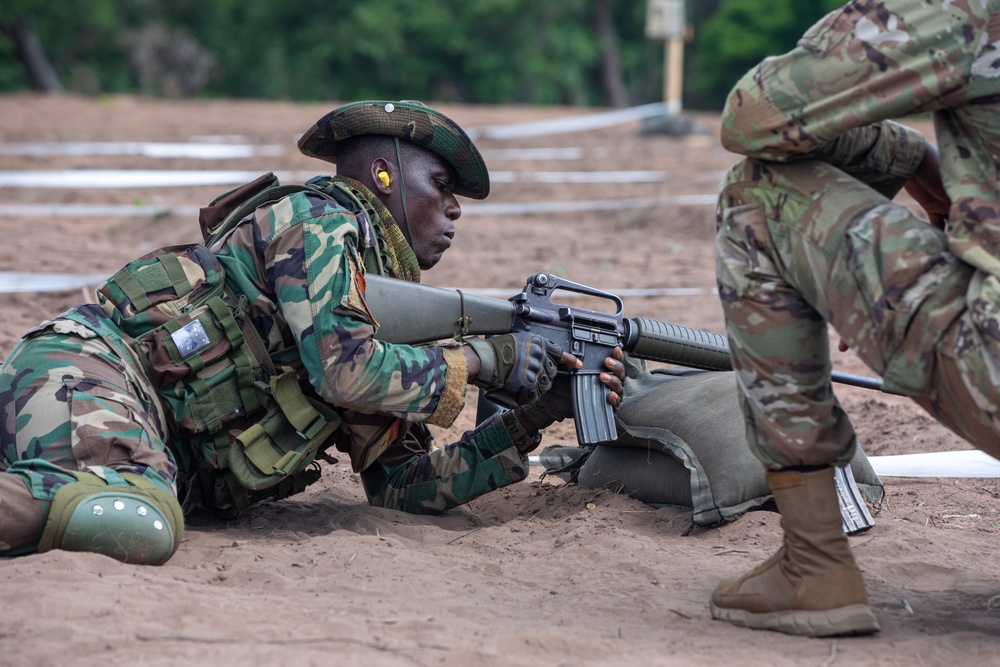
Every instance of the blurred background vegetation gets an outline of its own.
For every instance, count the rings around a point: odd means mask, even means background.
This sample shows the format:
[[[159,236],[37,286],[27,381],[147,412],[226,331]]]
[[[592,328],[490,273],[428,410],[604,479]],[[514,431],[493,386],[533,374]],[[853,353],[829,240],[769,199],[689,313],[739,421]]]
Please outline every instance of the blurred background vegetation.
[[[331,0],[0,0],[0,93],[27,90],[95,95],[129,93],[168,97],[236,97],[309,101],[379,98],[498,104],[553,104],[620,107],[663,100],[663,43],[645,38],[646,1],[637,0]],[[684,108],[716,110],[735,81],[762,57],[789,50],[808,26],[844,0],[687,0]]]

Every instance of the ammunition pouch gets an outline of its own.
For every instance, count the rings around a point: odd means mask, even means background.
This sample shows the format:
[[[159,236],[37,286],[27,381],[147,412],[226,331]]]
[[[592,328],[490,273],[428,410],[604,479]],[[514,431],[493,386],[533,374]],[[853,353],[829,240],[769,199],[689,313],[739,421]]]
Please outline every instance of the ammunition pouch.
[[[340,415],[320,402],[309,400],[303,393],[295,374],[288,373],[271,378],[269,391],[274,400],[272,407],[255,423],[240,434],[229,450],[229,468],[242,486],[253,491],[266,489],[303,470],[314,460],[321,446],[329,441],[341,422]]]

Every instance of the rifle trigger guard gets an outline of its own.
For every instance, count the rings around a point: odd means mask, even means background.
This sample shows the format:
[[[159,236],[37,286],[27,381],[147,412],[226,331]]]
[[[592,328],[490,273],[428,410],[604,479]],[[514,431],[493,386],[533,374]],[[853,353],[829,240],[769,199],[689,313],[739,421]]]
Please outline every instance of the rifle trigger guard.
[[[459,318],[456,323],[460,327],[458,334],[459,337],[466,337],[469,333],[469,325],[471,318],[465,314],[465,308],[464,293],[460,290],[456,290],[460,299],[460,309],[461,313]]]

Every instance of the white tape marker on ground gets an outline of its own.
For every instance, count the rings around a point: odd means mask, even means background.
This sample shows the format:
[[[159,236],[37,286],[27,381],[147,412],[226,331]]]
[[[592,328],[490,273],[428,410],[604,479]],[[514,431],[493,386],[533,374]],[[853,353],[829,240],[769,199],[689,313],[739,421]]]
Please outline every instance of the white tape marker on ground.
[[[1000,461],[978,450],[959,451],[882,456],[872,456],[868,459],[877,475],[881,477],[924,477],[947,478],[1000,478]],[[543,465],[540,456],[529,456],[530,465]]]
[[[263,172],[256,171],[186,170],[137,170],[80,169],[70,170],[0,171],[0,187],[59,189],[159,188],[166,187],[183,187],[205,185],[238,185],[249,182],[259,177]],[[282,182],[293,182],[310,178],[314,175],[303,172],[276,173]]]
[[[110,274],[47,274],[23,272],[0,272],[0,293],[62,291],[99,284],[107,278]],[[621,297],[694,296],[717,293],[715,288],[625,288],[614,290],[606,290]],[[505,299],[518,293],[520,288],[458,288],[464,293]]]
[[[93,285],[98,285],[106,280],[109,274],[98,275],[94,274],[45,274],[10,272],[0,272],[0,293],[30,293],[60,291],[66,291]]]
[[[954,477],[977,478],[1000,478],[1000,461],[979,450],[955,451],[885,456],[873,456],[867,457],[877,475],[888,477]]]
[[[287,147],[276,145],[256,145],[245,143],[178,142],[68,142],[38,143],[0,143],[0,155],[15,156],[46,157],[66,156],[75,157],[122,155],[142,156],[154,159],[175,158],[188,158],[206,160],[238,159],[262,156],[279,156],[289,152]],[[492,161],[573,161],[584,159],[585,151],[579,147],[481,149],[485,159]]]
[[[653,117],[662,116],[665,112],[665,104],[661,102],[606,112],[571,117],[521,123],[488,126],[469,129],[468,133],[473,139],[486,138],[497,140],[503,140],[578,132],[594,129],[609,127]]]
[[[188,158],[208,160],[223,159],[238,159],[259,156],[278,156],[288,152],[286,147],[275,145],[227,144],[207,143],[128,142],[66,142],[64,143],[20,143],[0,144],[0,155],[8,155],[41,157],[64,156],[82,157],[100,155],[136,155],[153,158]]]
[[[492,203],[462,202],[463,216],[486,216],[543,215],[578,212],[620,210],[676,206],[694,206],[715,205],[717,198],[716,194],[695,194],[663,197],[559,201]],[[60,204],[0,204],[0,217],[155,217],[169,215],[197,217],[200,207],[196,205],[142,205]]]
[[[155,188],[212,185],[239,185],[255,179],[264,172],[209,170],[144,170],[74,169],[70,170],[46,170],[0,171],[0,187],[16,188],[65,189]],[[580,184],[603,183],[658,183],[666,181],[666,173],[659,171],[542,171],[528,172],[496,171],[489,174],[493,183],[575,183]],[[287,183],[304,181],[316,174],[294,173],[276,173],[280,181]]]

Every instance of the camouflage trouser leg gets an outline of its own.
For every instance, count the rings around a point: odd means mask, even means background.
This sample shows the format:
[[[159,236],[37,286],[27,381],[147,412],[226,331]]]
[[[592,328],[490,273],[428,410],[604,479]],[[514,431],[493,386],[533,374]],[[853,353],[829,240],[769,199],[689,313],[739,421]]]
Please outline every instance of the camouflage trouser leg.
[[[173,490],[178,468],[165,444],[165,423],[138,376],[103,340],[49,332],[22,340],[0,368],[0,553],[7,555],[34,552],[48,515],[50,503],[61,486],[76,481],[75,472],[88,470],[112,485],[127,485],[117,473],[134,473],[145,477],[161,488]]]
[[[472,431],[465,433],[459,442],[413,456],[397,463],[385,463],[379,460],[360,474],[371,504],[418,514],[438,514],[496,489],[525,479],[528,472],[528,462],[515,447],[497,414]]]
[[[828,321],[872,369],[884,377],[887,390],[910,396],[940,420],[959,431],[973,402],[959,409],[955,388],[946,391],[939,366],[956,366],[939,348],[940,341],[955,339],[955,323],[964,315],[966,291],[974,271],[949,254],[945,235],[860,182],[826,163],[808,161],[784,165],[745,159],[728,173],[720,198],[717,240],[717,275],[751,448],[767,467],[847,462],[856,443],[853,428],[831,389]]]

